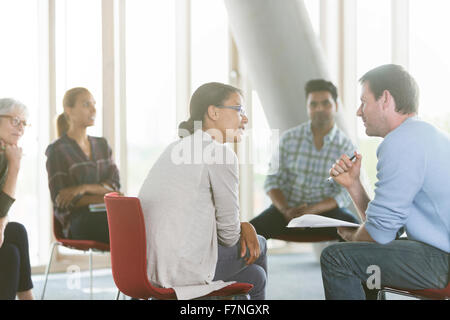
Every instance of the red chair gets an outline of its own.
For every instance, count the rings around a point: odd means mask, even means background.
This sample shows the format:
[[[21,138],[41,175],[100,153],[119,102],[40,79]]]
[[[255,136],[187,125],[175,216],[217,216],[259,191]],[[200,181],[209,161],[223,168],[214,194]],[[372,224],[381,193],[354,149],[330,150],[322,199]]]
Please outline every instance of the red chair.
[[[450,281],[445,288],[441,289],[433,289],[413,290],[399,289],[397,288],[385,287],[380,290],[378,294],[378,300],[385,300],[385,293],[390,293],[402,295],[420,299],[425,300],[450,300]]]
[[[113,278],[119,290],[116,300],[118,299],[121,292],[130,297],[141,299],[146,299],[153,298],[166,300],[167,299],[177,299],[175,292],[172,288],[159,288],[152,285],[148,279],[147,272],[147,251],[145,227],[143,214],[139,199],[135,197],[124,197],[114,192],[104,196],[106,206],[110,232],[111,259]],[[223,288],[215,291],[203,297],[228,297],[240,295],[245,295],[252,289],[253,285],[245,283],[235,283]]]
[[[61,225],[59,221],[54,216],[53,223],[53,231],[55,240],[52,244],[49,262],[46,269],[44,285],[41,297],[41,300],[43,300],[45,294],[47,282],[51,264],[56,246],[63,246],[71,249],[80,250],[85,252],[88,251],[89,253],[89,259],[90,281],[90,299],[94,298],[93,297],[92,286],[93,281],[92,268],[92,255],[94,251],[101,252],[109,252],[110,248],[109,244],[95,241],[91,240],[76,240],[68,239],[64,238]]]

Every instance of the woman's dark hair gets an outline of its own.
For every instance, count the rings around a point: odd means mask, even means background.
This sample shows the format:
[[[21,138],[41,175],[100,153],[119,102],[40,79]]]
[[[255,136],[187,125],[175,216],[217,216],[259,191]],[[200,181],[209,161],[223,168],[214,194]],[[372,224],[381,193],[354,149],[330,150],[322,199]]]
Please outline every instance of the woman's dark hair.
[[[360,82],[362,84],[367,82],[369,87],[375,98],[377,101],[379,99],[385,90],[389,91],[394,99],[396,106],[396,112],[403,114],[417,113],[419,105],[419,89],[415,80],[402,66],[393,64],[388,64],[380,66],[369,71],[361,77]]]
[[[337,103],[337,101],[338,95],[336,86],[332,83],[332,82],[321,79],[315,79],[307,82],[305,86],[305,97],[307,98],[310,93],[315,92],[321,91],[325,91],[329,92],[332,96],[333,100]]]
[[[81,87],[77,87],[69,90],[65,93],[63,100],[63,107],[68,107],[73,108],[76,102],[78,96],[83,93],[90,93],[88,89]],[[67,117],[67,115],[63,112],[58,116],[57,121],[57,128],[58,136],[60,137],[66,133],[68,131],[69,127],[69,123]]]
[[[197,89],[193,94],[190,101],[190,118],[186,121],[181,122],[179,125],[179,136],[182,138],[190,135],[194,133],[194,122],[199,121],[203,121],[205,113],[207,112],[209,106],[213,105],[217,106],[221,105],[229,98],[231,94],[236,93],[242,95],[242,91],[239,89],[230,85],[216,82],[212,82],[204,84]]]

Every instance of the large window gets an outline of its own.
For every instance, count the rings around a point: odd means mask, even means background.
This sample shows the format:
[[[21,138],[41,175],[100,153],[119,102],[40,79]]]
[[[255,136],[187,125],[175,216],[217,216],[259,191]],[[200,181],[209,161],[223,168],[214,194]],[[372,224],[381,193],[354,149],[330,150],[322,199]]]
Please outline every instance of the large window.
[[[268,165],[275,150],[273,142],[277,145],[277,141],[271,140],[278,137],[272,137],[272,132],[270,128],[258,95],[256,91],[252,91],[252,111],[251,132],[252,144],[253,176],[254,180],[253,191],[253,212],[255,216],[257,215],[270,206],[271,202],[264,189],[264,183],[269,169]]]
[[[16,221],[21,223],[26,227],[29,238],[31,264],[35,265],[39,263],[40,247],[40,232],[43,222],[48,222],[40,204],[48,199],[40,199],[39,192],[43,164],[40,157],[39,138],[39,111],[43,106],[39,105],[40,87],[39,80],[39,44],[37,6],[37,1],[19,0],[17,1],[0,1],[0,41],[3,45],[0,50],[0,98],[9,97],[22,101],[27,107],[29,112],[29,121],[33,126],[26,128],[24,136],[19,143],[23,149],[23,156],[15,196],[17,200],[11,208],[9,213],[10,221]]]
[[[444,130],[450,133],[450,112],[446,98],[443,99],[443,93],[447,92],[450,75],[450,43],[448,40],[448,30],[450,30],[450,21],[448,18],[448,13],[450,9],[450,2],[445,0],[430,0],[428,1],[410,1],[410,70],[418,83],[420,90],[420,95],[419,114],[423,119],[432,123]]]
[[[193,92],[201,85],[208,82],[217,82],[228,83],[229,65],[229,36],[227,18],[227,14],[223,0],[195,0],[191,2],[191,91]]]
[[[128,167],[126,172],[128,180],[128,194],[136,196],[149,170],[166,146],[177,137],[176,120],[175,38],[175,0],[160,0],[156,1],[140,0],[126,1],[126,55],[127,129],[127,143]]]
[[[380,65],[391,63],[391,0],[380,0],[376,2],[369,0],[356,0],[357,10],[357,37],[356,41],[357,55],[357,72],[355,82],[368,71]],[[368,176],[370,185],[373,187],[376,181],[376,165],[377,161],[376,154],[376,150],[381,140],[380,138],[367,136],[362,122],[360,118],[354,120],[357,122],[358,146],[359,151],[364,157],[363,166]],[[357,90],[356,95],[357,104],[351,114],[352,116],[355,114],[360,102],[360,90]]]
[[[56,37],[56,94],[57,110],[60,114],[63,110],[62,102],[65,91],[74,87],[86,87],[93,95],[96,102],[96,108],[97,112],[95,125],[87,130],[89,134],[97,136],[102,136],[102,116],[103,112],[102,97],[102,29],[101,0],[60,0],[55,1],[56,19],[55,33]]]
[[[176,107],[177,88],[176,81],[176,37],[183,37],[183,34],[176,34],[176,1],[157,1],[137,0],[126,2],[127,23],[126,28],[126,66],[127,116],[128,194],[137,194],[149,170],[167,145],[177,138]],[[217,0],[192,0],[189,12],[191,25],[190,42],[190,83],[191,93],[203,83],[216,81],[227,83],[229,66],[229,42],[226,12],[223,1]],[[145,36],[135,36],[141,33]]]

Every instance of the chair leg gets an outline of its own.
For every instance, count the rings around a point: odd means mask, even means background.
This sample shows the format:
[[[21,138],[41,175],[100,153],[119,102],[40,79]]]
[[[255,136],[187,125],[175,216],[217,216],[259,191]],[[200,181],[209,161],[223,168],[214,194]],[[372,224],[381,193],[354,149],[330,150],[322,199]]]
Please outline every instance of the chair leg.
[[[119,289],[116,296],[116,300],[119,300],[121,292],[120,291]]]
[[[380,291],[379,289],[377,296],[377,300],[386,300],[386,295],[384,290],[382,288]]]
[[[232,296],[230,300],[250,300],[250,295],[248,294],[239,294],[241,295]]]
[[[93,278],[92,261],[92,249],[89,249],[89,260],[90,278],[90,300],[93,300]]]
[[[43,289],[41,296],[41,300],[44,300],[44,297],[46,289],[47,282],[48,280],[48,276],[50,269],[54,253],[54,250],[59,243],[58,242],[54,242],[52,245],[52,246],[50,254],[49,263],[48,263],[46,268],[44,284]]]

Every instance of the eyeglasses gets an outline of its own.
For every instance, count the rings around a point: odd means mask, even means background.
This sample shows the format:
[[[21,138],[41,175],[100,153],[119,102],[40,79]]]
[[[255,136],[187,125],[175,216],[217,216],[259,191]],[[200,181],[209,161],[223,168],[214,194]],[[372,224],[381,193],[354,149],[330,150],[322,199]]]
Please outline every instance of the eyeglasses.
[[[246,116],[246,114],[245,110],[243,106],[215,106],[218,108],[227,108],[235,110],[239,112],[241,116]]]
[[[0,117],[4,118],[8,118],[10,119],[10,123],[15,127],[19,127],[21,125],[24,127],[30,127],[31,125],[24,120],[22,120],[19,118],[15,116],[7,115],[0,115]]]

